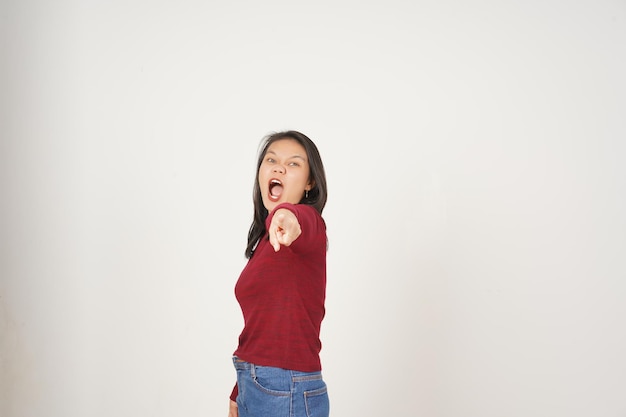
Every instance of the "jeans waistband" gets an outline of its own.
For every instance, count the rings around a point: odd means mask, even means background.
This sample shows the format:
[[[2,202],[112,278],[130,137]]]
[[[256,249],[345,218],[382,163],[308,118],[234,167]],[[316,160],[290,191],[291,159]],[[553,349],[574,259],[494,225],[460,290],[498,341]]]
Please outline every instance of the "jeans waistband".
[[[309,380],[322,379],[322,375],[321,371],[306,372],[304,371],[290,370],[281,368],[271,367],[266,368],[273,368],[282,370],[290,373],[294,380]],[[262,365],[256,365],[252,363],[247,362],[235,356],[232,358],[234,366],[236,370],[249,370],[254,378],[256,371],[255,373],[257,367]]]
[[[250,369],[250,368],[252,364],[242,360],[235,356],[235,357],[231,358],[233,359],[233,363],[236,369],[240,369],[242,370],[246,369]]]

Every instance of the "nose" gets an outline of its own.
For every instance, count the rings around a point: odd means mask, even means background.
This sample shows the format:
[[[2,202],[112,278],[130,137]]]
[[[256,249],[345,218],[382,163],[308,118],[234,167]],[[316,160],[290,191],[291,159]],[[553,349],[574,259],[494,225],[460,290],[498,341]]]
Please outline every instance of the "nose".
[[[275,172],[283,174],[285,173],[285,169],[283,165],[281,164],[277,164],[273,167],[272,171]]]

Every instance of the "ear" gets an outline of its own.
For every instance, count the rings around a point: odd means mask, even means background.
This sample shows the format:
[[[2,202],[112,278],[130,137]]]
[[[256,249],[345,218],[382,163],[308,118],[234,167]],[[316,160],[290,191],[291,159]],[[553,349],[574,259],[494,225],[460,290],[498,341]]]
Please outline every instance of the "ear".
[[[312,178],[307,184],[305,187],[305,189],[306,191],[310,191],[315,186],[315,182]]]

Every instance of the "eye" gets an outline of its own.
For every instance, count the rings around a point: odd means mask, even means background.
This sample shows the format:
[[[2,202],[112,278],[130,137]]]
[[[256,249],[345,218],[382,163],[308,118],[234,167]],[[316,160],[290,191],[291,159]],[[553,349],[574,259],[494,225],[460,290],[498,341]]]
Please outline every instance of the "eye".
[[[269,157],[267,159],[266,157],[266,162],[270,163],[274,163],[275,161],[273,158]]]
[[[301,165],[297,162],[291,162],[290,161],[289,166],[299,167]]]

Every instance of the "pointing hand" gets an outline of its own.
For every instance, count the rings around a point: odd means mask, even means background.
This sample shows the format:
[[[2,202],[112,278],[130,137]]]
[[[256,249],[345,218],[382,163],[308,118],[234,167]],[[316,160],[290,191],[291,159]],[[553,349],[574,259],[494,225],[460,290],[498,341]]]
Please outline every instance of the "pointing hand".
[[[301,235],[301,229],[297,218],[294,213],[286,209],[280,209],[275,212],[269,227],[269,240],[276,253],[280,250],[280,245],[289,246]]]

